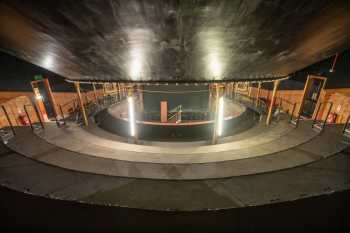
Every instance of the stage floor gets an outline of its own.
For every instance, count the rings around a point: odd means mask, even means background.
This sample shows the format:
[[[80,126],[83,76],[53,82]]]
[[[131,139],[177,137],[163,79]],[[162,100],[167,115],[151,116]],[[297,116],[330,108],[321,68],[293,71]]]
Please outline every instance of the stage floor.
[[[350,189],[350,151],[345,151],[325,159],[300,167],[269,173],[220,179],[181,181],[159,180],[127,178],[99,175],[69,170],[39,162],[9,150],[5,147],[0,145],[0,182],[2,186],[32,195],[53,199],[108,206],[153,210],[172,211],[198,211],[250,207],[254,206],[267,205],[330,194]]]
[[[78,171],[113,176],[154,179],[179,180],[209,179],[258,174],[296,167],[320,160],[344,150],[348,145],[347,140],[341,134],[341,125],[333,125],[326,128],[321,135],[311,129],[311,122],[301,122],[300,127],[295,129],[288,125],[286,120],[280,122],[275,126],[256,136],[216,145],[198,146],[188,146],[183,148],[156,146],[135,145],[122,142],[114,141],[96,136],[85,130],[78,127],[70,126],[63,128],[58,128],[52,124],[48,124],[44,132],[33,134],[29,128],[19,128],[17,136],[9,141],[8,145],[12,150],[35,160],[63,168]]]

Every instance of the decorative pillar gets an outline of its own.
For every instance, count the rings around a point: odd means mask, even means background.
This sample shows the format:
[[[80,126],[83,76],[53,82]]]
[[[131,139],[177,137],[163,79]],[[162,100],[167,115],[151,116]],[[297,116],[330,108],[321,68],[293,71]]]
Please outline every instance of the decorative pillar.
[[[123,100],[125,97],[125,93],[124,84],[120,84],[121,96]]]
[[[143,116],[144,108],[143,93],[143,88],[144,90],[143,86],[144,88],[143,84],[139,84],[141,85],[138,85],[138,92],[139,96],[140,108],[141,116]]]
[[[230,98],[231,88],[231,83],[227,83],[226,86],[226,94],[227,98]]]
[[[168,119],[168,112],[167,105],[167,101],[161,101],[160,104],[160,115],[161,121],[162,123],[166,123],[168,121],[167,117]]]
[[[96,103],[98,103],[98,99],[97,94],[95,83],[92,83],[94,96]]]
[[[260,81],[258,84],[258,87],[256,95],[256,107],[258,107],[259,103],[260,93],[262,84]]]
[[[251,97],[252,88],[251,83],[248,82],[247,86],[248,84],[248,96]]]
[[[117,91],[118,101],[121,101],[122,99],[120,85],[121,84],[117,83]]]
[[[269,108],[268,111],[267,119],[266,120],[266,124],[269,125],[271,123],[273,107],[275,102],[277,90],[280,83],[280,80],[276,80],[275,82],[274,80],[274,86],[272,95]]]
[[[77,94],[79,104],[83,118],[84,123],[87,127],[88,123],[88,120],[85,109],[81,94],[80,89],[80,83],[78,82],[74,82],[74,84]]]
[[[208,90],[209,94],[208,99],[208,107],[209,115],[212,111],[211,112],[212,106],[212,85],[210,84],[208,84]]]
[[[236,97],[237,87],[238,87],[238,83],[234,83],[233,89],[233,93],[234,97]]]

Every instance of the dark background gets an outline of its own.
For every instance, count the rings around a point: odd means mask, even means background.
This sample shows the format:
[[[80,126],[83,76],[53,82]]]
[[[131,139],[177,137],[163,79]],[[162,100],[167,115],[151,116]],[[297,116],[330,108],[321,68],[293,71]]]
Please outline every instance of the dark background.
[[[201,232],[205,233],[209,232],[266,233],[284,233],[289,232],[318,233],[322,232],[333,233],[340,233],[349,232],[349,198],[350,192],[348,191],[293,201],[254,207],[221,210],[186,212],[172,212],[143,210],[119,207],[91,205],[75,202],[56,200],[30,195],[0,187],[1,198],[0,203],[0,218],[2,222],[0,226],[0,232],[82,232],[86,233],[95,232],[135,232],[139,233],[150,232],[175,233],[189,232],[194,233]]]
[[[40,67],[27,62],[5,53],[0,52],[0,64],[1,70],[0,85],[0,91],[32,91],[30,81],[34,80],[34,76],[40,74],[44,76],[49,78],[51,85],[52,90],[56,92],[74,91],[74,87],[72,83],[66,83],[65,78],[47,70]]]
[[[160,101],[168,101],[168,110],[170,110],[178,106],[178,105],[182,105],[182,109],[188,109],[194,106],[198,109],[206,110],[208,106],[208,101],[209,97],[208,86],[204,85],[197,85],[199,86],[191,85],[186,86],[182,85],[177,86],[174,84],[169,85],[165,85],[153,86],[155,85],[148,86],[144,85],[144,106],[147,111],[153,111],[160,112]],[[188,91],[202,91],[200,92],[188,93]],[[159,93],[149,92],[146,91],[156,91]],[[178,92],[176,93],[168,93],[171,92]],[[186,93],[179,93],[184,92]]]
[[[290,79],[282,82],[279,87],[280,90],[301,90],[304,88],[304,84],[309,74],[328,77],[325,89],[346,88],[350,88],[350,50],[347,50],[339,54],[334,71],[330,72],[335,56],[326,59],[316,63],[292,74]],[[267,89],[272,89],[272,83],[264,83],[263,87]]]

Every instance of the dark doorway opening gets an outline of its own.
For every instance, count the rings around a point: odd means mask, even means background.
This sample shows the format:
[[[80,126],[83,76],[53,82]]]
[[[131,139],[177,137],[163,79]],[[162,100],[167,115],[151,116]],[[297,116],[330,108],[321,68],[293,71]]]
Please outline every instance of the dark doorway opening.
[[[317,79],[311,79],[310,82],[311,82],[306,94],[304,105],[302,112],[302,116],[308,118],[312,118],[314,112],[316,108],[320,94],[325,82],[325,80]]]
[[[55,113],[53,107],[49,98],[50,98],[49,96],[46,88],[44,82],[38,82],[37,85],[38,88],[41,96],[42,97],[42,101],[44,105],[48,118],[53,118],[55,117]]]

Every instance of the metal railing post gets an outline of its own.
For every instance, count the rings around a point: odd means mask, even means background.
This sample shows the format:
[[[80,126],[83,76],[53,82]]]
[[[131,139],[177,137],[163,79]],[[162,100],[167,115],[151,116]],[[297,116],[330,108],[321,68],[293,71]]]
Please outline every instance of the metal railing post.
[[[13,134],[14,136],[16,134],[13,126],[10,119],[7,111],[4,105],[1,105],[2,109],[5,114],[5,115],[10,127]]]
[[[344,134],[346,130],[350,120],[350,113],[347,118],[346,122],[343,128],[342,133]]]
[[[34,105],[33,107],[36,113],[36,115],[39,120],[41,126],[44,130],[44,125],[41,118],[40,117],[39,112],[36,106]]]
[[[293,118],[295,109],[296,107],[296,103],[294,103],[293,106],[290,118],[289,122],[290,121],[291,122]]]
[[[59,105],[60,113],[63,121],[65,125],[66,124],[66,120],[64,116],[63,109],[62,111],[62,107],[63,106]]]
[[[34,130],[34,126],[33,128],[32,122],[27,109],[27,105],[24,105],[24,110],[27,116],[30,126],[32,130],[33,132]]]
[[[322,126],[322,130],[324,128],[328,119],[328,117],[331,111],[333,104],[334,103],[330,102],[330,106],[328,110],[327,114]]]
[[[313,127],[317,120],[317,119],[319,112],[320,109],[323,103],[319,103],[315,116],[314,121],[313,119],[312,127]]]
[[[298,113],[296,125],[297,128],[300,120],[301,113]]]

